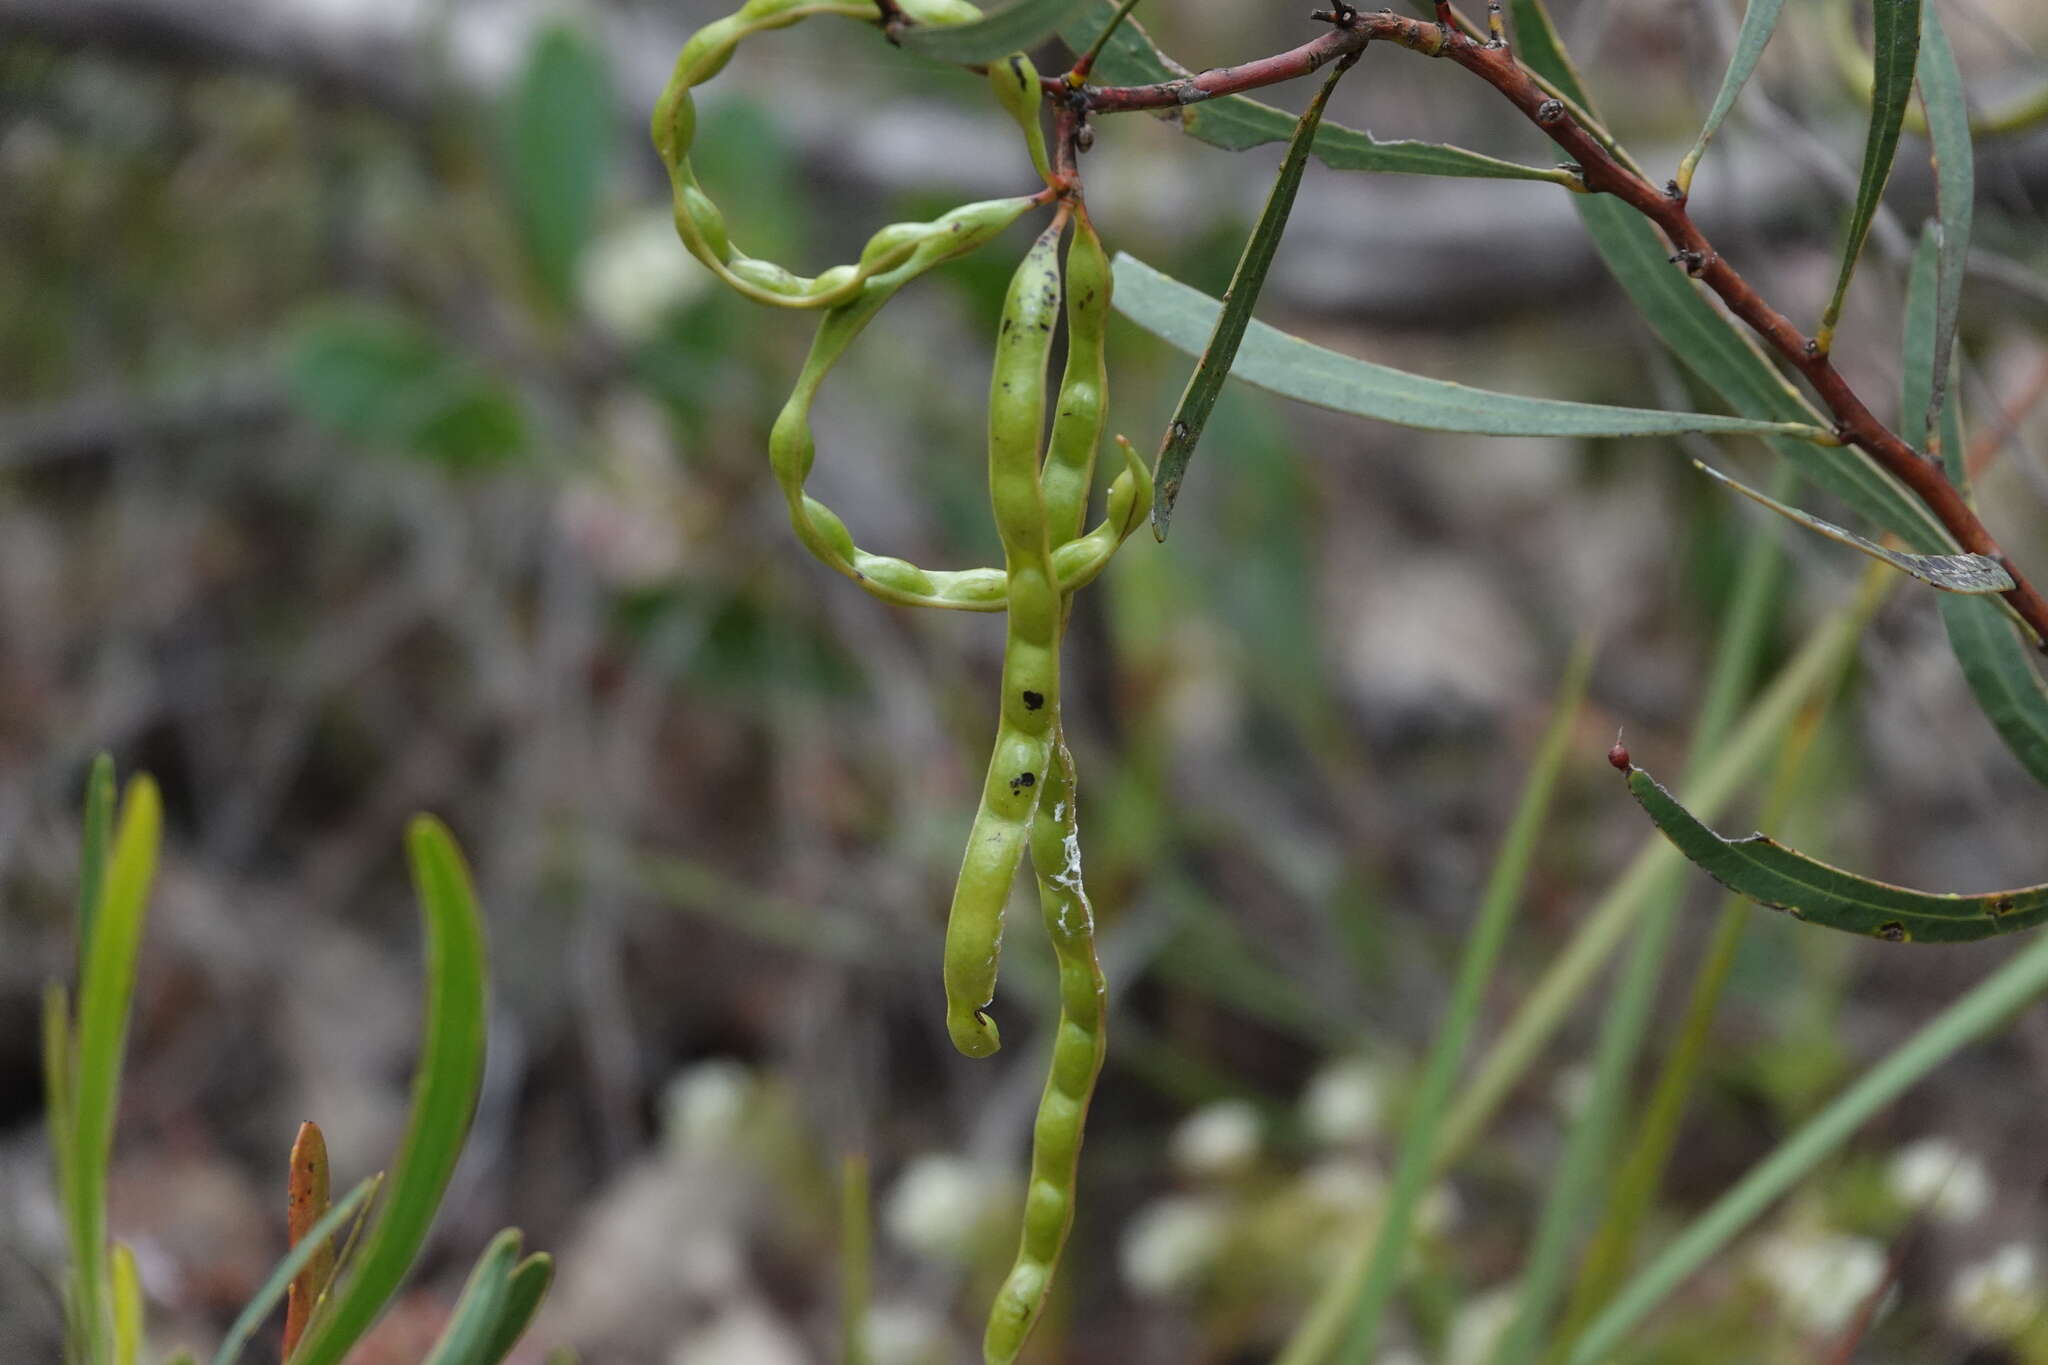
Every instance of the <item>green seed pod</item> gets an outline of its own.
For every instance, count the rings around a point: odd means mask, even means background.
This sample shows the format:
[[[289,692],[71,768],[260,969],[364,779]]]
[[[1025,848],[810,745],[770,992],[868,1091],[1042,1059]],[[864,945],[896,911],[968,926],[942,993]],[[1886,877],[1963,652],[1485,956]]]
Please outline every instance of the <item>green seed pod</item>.
[[[861,269],[869,275],[892,269],[906,259],[933,229],[933,223],[906,222],[887,225],[872,235],[858,258]]]
[[[803,292],[813,296],[829,294],[836,291],[842,294],[851,286],[859,285],[861,274],[854,265],[841,265],[826,270],[809,282]]]
[[[1026,55],[1017,53],[990,63],[988,73],[990,84],[997,101],[1024,132],[1034,168],[1049,185],[1053,180],[1040,114],[1043,97],[1036,68]]]
[[[1059,242],[1065,223],[1057,218],[1030,249],[1011,281],[1001,318],[989,403],[989,475],[991,502],[1005,555],[1008,630],[1003,669],[999,726],[979,808],[965,853],[948,919],[944,965],[948,1032],[957,1049],[971,1057],[987,1056],[999,1047],[999,1033],[984,1009],[993,998],[999,962],[1004,906],[1044,784],[1059,696],[1058,650],[1063,611],[1048,546],[1045,510],[1037,479],[1048,357],[1060,299]]]
[[[965,0],[900,0],[896,8],[918,25],[935,27],[961,24],[976,21],[983,17],[979,8]]]
[[[915,565],[901,559],[857,552],[853,559],[854,567],[872,581],[893,591],[923,596],[933,594],[935,587],[932,576]]]
[[[705,245],[719,261],[729,263],[734,259],[723,215],[698,185],[686,184],[681,187],[677,195],[678,201]]]
[[[851,536],[841,519],[825,505],[814,498],[805,497],[805,512],[841,561],[850,564],[856,552]]]
[[[802,294],[809,284],[779,265],[763,260],[735,255],[724,263],[731,276],[769,292],[787,297]]]

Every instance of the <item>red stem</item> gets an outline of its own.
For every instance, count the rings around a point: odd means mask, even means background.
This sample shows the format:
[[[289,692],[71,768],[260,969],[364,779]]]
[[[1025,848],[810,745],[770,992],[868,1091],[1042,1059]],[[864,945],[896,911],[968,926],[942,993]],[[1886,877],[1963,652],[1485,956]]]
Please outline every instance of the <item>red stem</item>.
[[[1672,244],[1675,260],[1714,292],[1804,378],[1832,414],[1841,440],[1863,451],[1912,491],[1964,550],[1993,559],[2008,570],[2016,586],[2003,595],[2048,650],[2048,601],[2016,568],[1939,465],[1917,451],[1879,421],[1833,366],[1830,358],[1766,301],[1713,247],[1690,218],[1675,185],[1660,190],[1620,162],[1522,67],[1505,46],[1489,46],[1452,27],[1384,12],[1365,13],[1341,7],[1329,18],[1332,30],[1288,52],[1145,87],[1085,87],[1080,94],[1091,113],[1170,108],[1251,90],[1310,74],[1327,62],[1381,39],[1426,55],[1447,57],[1492,85],[1577,163],[1587,191],[1615,195],[1648,218]]]

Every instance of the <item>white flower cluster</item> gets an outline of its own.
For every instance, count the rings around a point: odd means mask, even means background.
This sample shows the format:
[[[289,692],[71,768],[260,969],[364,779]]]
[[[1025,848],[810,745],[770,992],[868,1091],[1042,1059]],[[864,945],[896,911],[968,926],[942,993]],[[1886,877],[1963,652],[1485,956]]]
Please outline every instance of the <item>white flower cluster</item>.
[[[1768,1234],[1751,1247],[1749,1269],[1777,1302],[1782,1312],[1801,1331],[1818,1336],[1842,1331],[1885,1278],[1887,1263],[1885,1248],[1873,1240],[1819,1228],[1795,1227]]]
[[[1952,1282],[1946,1304],[1949,1315],[1958,1326],[1982,1340],[2008,1342],[2030,1327],[2048,1305],[2041,1271],[2034,1248],[2019,1242],[2003,1246],[1986,1259],[1963,1267]]]

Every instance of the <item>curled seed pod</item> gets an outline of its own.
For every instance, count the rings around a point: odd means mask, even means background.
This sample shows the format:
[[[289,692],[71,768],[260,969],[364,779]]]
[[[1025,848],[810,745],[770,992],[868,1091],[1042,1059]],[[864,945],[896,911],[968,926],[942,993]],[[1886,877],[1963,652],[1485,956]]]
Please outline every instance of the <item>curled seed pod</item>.
[[[981,11],[966,0],[898,0],[896,9],[920,26],[949,26],[975,21],[983,17]]]
[[[1149,516],[1153,497],[1153,480],[1149,466],[1127,439],[1118,435],[1117,442],[1124,457],[1125,468],[1111,484],[1105,518],[1085,536],[1067,542],[1053,551],[1053,565],[1062,593],[1067,595],[1095,580],[1117,550]]]
[[[990,63],[987,75],[996,100],[1024,132],[1034,168],[1049,185],[1053,180],[1041,119],[1043,93],[1035,66],[1025,54],[1017,53]]]
[[[697,125],[692,89],[720,73],[741,41],[756,33],[786,27],[813,15],[835,15],[874,24],[882,15],[871,0],[750,0],[736,13],[700,29],[685,43],[652,118],[651,137],[670,177],[676,230],[687,250],[729,286],[757,302],[789,308],[829,308],[855,299],[869,278],[900,265],[938,224],[892,225],[887,245],[865,251],[856,265],[837,268],[807,279],[772,263],[749,257],[734,244],[724,219],[697,180],[689,156]]]
[[[998,1030],[984,1010],[993,997],[999,959],[1004,907],[1042,791],[1059,697],[1058,651],[1063,609],[1050,558],[1044,505],[1038,481],[1038,456],[1043,433],[1046,372],[1060,298],[1059,240],[1066,225],[1063,214],[1036,240],[1013,276],[1002,313],[989,401],[989,480],[994,517],[1005,555],[1007,624],[999,726],[977,816],[971,831],[948,918],[944,964],[948,1031],[957,1049],[971,1057],[987,1056],[999,1047]]]
[[[1009,1365],[1019,1353],[1043,1310],[1071,1225],[1077,1192],[1077,1167],[1086,1116],[1105,1051],[1106,987],[1095,952],[1093,913],[1082,882],[1074,765],[1056,721],[1051,762],[1030,834],[1030,851],[1042,914],[1058,965],[1060,1007],[1049,1072],[1036,1119],[1024,1219],[1015,1260],[991,1307],[984,1338],[985,1365]]]

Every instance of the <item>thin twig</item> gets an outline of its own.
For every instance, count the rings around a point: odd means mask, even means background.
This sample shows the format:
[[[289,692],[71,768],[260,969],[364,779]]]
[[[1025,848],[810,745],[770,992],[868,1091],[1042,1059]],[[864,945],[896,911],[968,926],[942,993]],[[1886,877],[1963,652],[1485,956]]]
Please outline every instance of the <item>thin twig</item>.
[[[1171,108],[1301,77],[1376,40],[1452,60],[1493,86],[1572,158],[1589,192],[1612,194],[1649,219],[1671,243],[1676,261],[1709,288],[1806,380],[1834,418],[1838,435],[1904,484],[1946,529],[1963,550],[1995,559],[2011,573],[2016,585],[2003,596],[2048,650],[2048,601],[2014,565],[1942,468],[1882,424],[1833,365],[1829,356],[1772,306],[1720,255],[1687,214],[1686,200],[1672,185],[1660,189],[1624,164],[1504,48],[1471,38],[1457,27],[1393,14],[1348,11],[1335,18],[1331,31],[1284,53],[1167,82],[1137,87],[1083,87],[1080,97],[1091,112]]]

